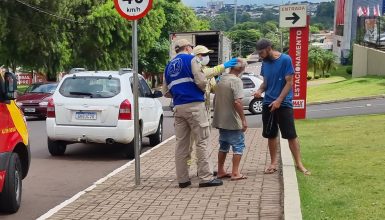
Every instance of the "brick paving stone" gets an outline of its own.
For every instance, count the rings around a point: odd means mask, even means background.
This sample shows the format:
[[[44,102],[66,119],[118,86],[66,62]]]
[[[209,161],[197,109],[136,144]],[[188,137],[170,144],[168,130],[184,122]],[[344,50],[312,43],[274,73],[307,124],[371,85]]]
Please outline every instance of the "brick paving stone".
[[[246,147],[240,165],[242,173],[248,176],[247,180],[233,181],[224,178],[224,185],[218,187],[198,188],[199,180],[196,175],[196,159],[193,155],[193,162],[189,169],[193,186],[182,189],[178,187],[175,178],[175,165],[174,156],[175,138],[161,146],[154,149],[141,159],[141,186],[134,186],[135,168],[133,164],[102,183],[98,184],[94,189],[85,193],[72,203],[63,208],[48,219],[139,219],[143,220],[160,219],[170,220],[177,219],[283,219],[282,188],[282,177],[280,171],[270,175],[264,175],[263,171],[270,161],[267,145],[267,140],[261,137],[261,129],[255,129],[249,128],[245,134]],[[214,170],[217,170],[218,134],[217,129],[212,129],[210,140],[210,156]],[[230,152],[225,164],[226,171],[231,173],[231,161],[232,153]]]

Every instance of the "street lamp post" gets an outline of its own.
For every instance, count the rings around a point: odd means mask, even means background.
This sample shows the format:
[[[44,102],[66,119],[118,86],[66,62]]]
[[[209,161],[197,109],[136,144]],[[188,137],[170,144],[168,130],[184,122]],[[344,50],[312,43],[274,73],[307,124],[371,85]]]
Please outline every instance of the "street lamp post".
[[[235,0],[234,9],[234,27],[236,25],[236,21],[237,11],[237,0]]]

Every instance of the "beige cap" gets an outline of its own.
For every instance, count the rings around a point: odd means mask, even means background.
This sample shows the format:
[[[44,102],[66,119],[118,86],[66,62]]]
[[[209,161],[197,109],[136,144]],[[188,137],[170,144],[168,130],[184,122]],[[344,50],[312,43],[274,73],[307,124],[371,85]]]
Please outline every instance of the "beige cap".
[[[180,40],[176,40],[174,43],[175,47],[175,49],[178,49],[184,46],[192,46],[190,42],[188,40],[184,39],[178,39]]]
[[[197,45],[197,46],[193,48],[193,52],[195,55],[202,54],[212,53],[215,51],[211,50],[210,50],[206,47],[201,45]]]

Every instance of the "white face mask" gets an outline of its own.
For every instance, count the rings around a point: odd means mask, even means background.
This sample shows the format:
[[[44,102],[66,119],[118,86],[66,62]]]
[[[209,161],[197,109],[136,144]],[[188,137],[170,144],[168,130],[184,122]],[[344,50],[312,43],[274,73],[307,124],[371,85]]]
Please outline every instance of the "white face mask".
[[[203,56],[201,59],[201,64],[204,66],[209,65],[207,64],[211,61],[210,60],[209,56]]]

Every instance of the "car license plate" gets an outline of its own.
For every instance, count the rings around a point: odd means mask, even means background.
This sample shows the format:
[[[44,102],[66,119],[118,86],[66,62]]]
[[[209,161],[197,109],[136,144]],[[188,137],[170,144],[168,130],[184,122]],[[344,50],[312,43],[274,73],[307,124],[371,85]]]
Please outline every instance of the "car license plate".
[[[36,111],[35,108],[26,108],[25,107],[24,112],[29,113],[34,113]]]
[[[76,112],[75,117],[78,120],[96,120],[97,118],[96,112]]]

